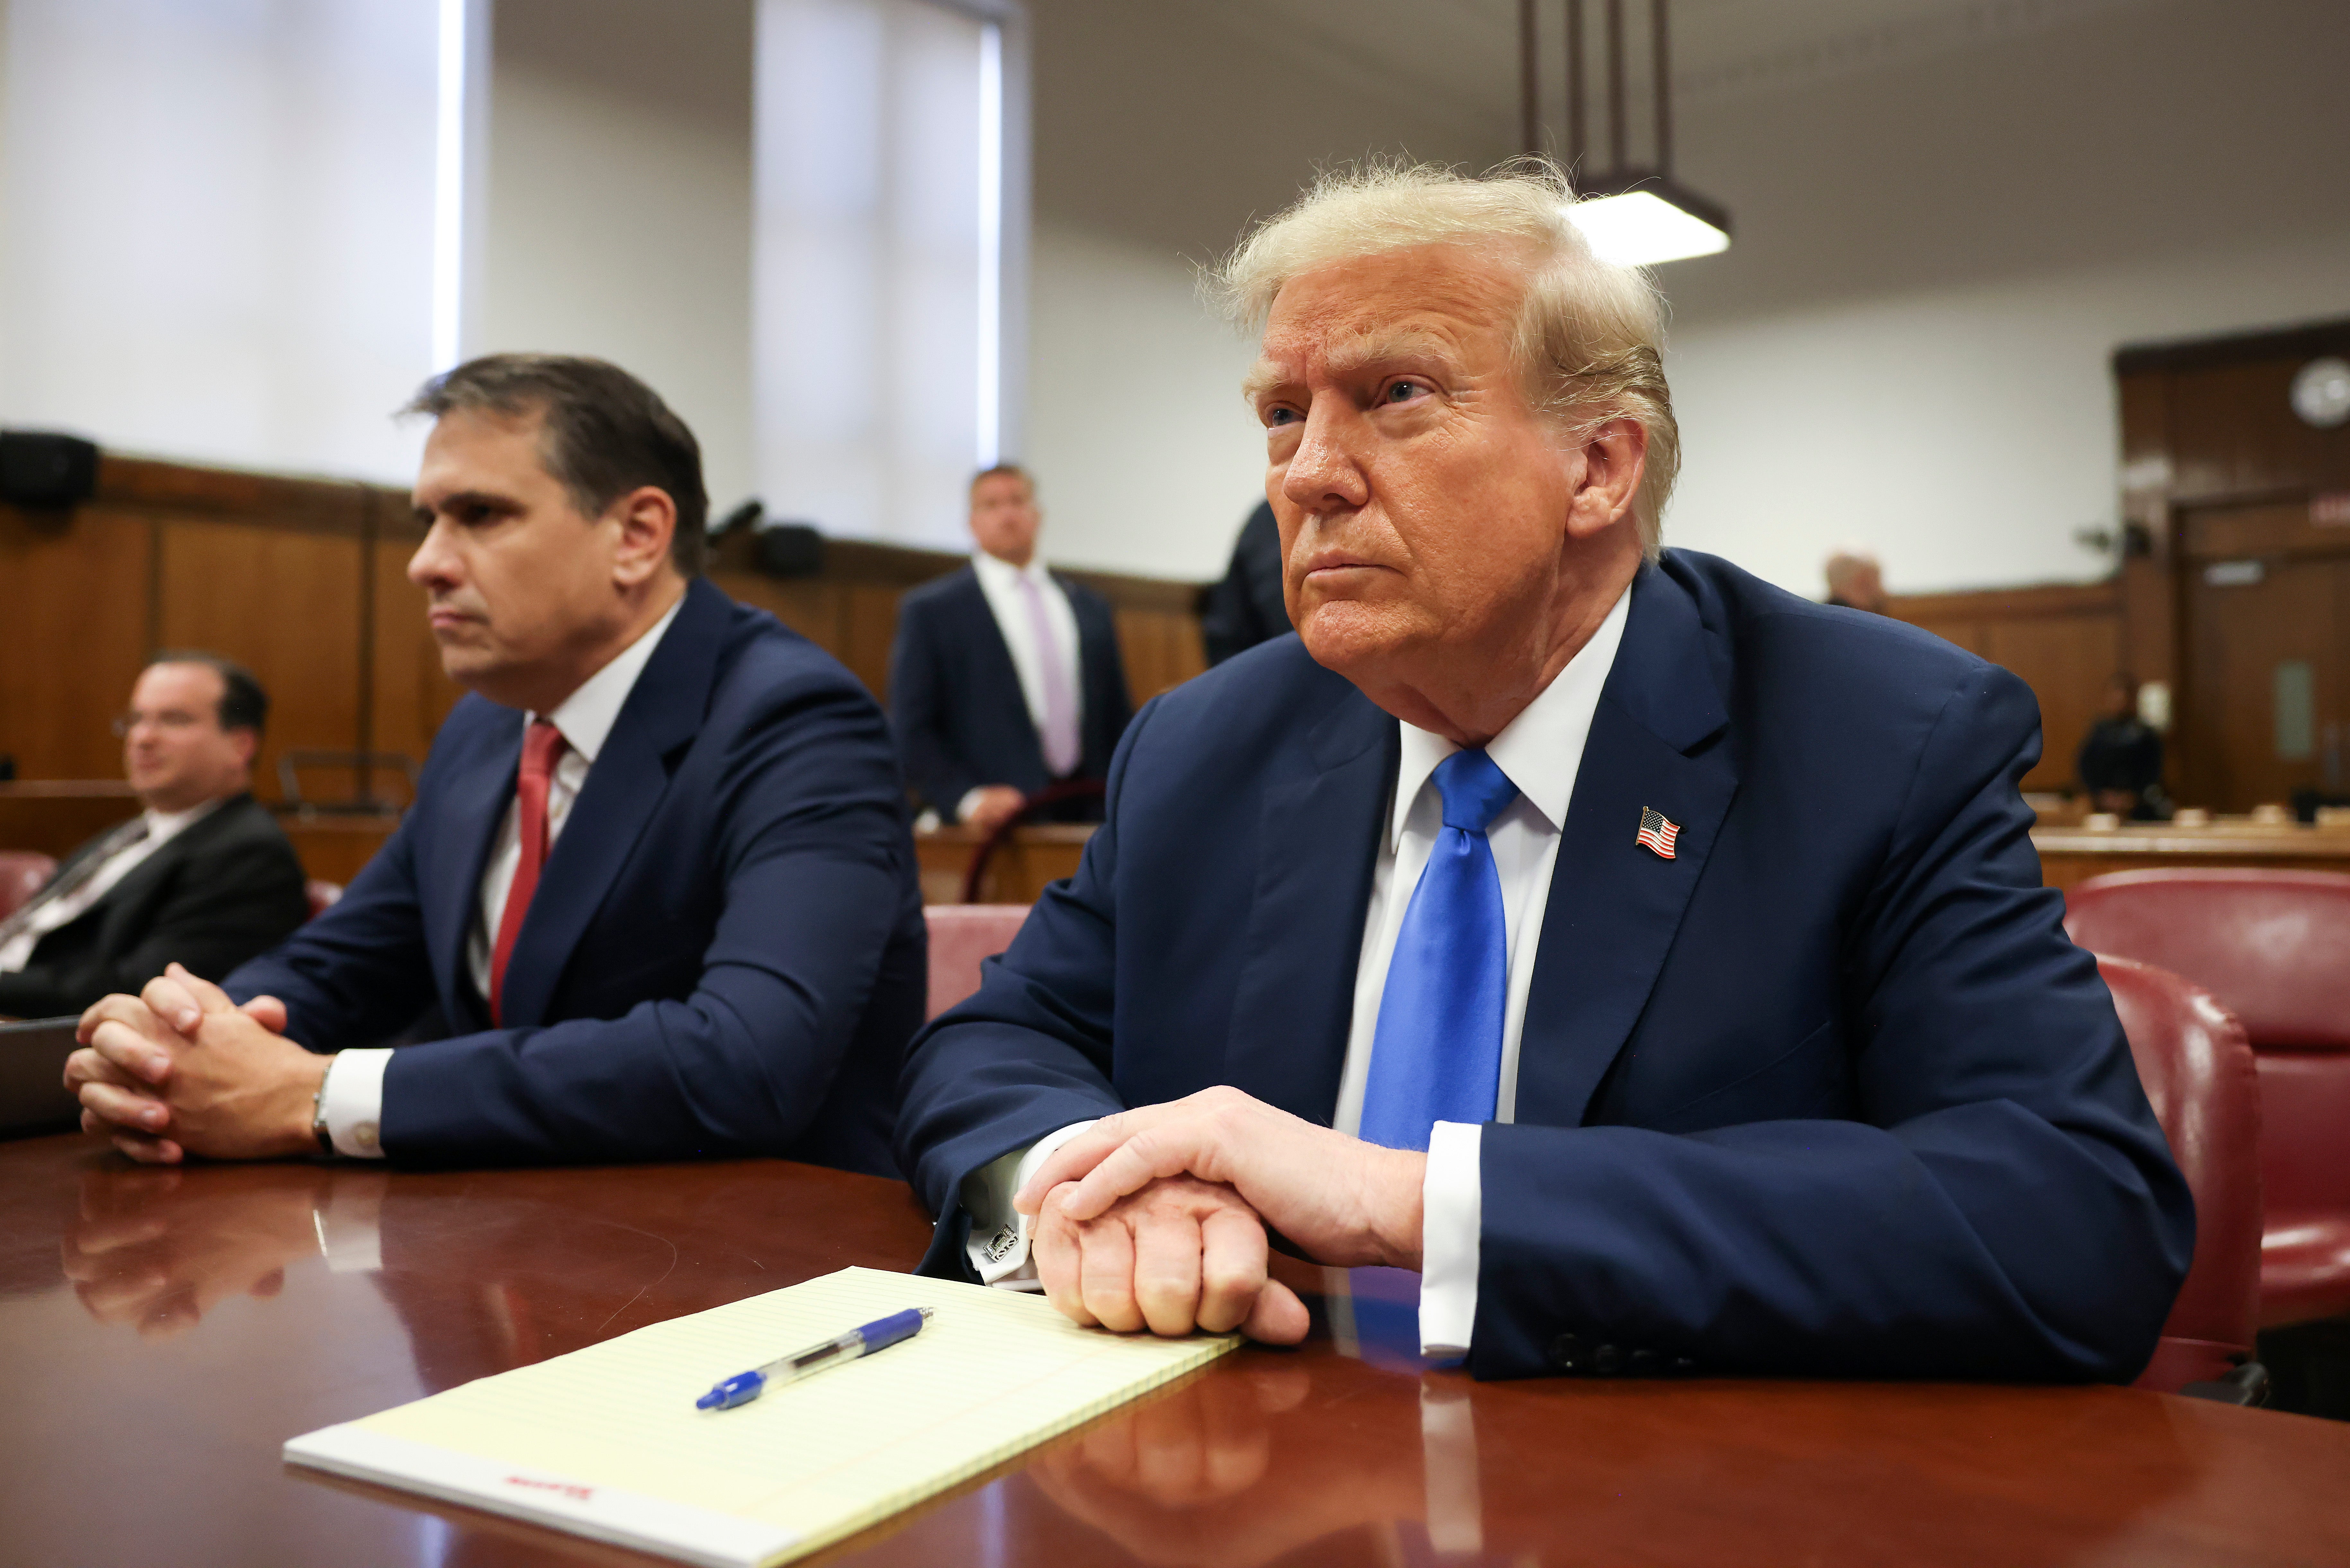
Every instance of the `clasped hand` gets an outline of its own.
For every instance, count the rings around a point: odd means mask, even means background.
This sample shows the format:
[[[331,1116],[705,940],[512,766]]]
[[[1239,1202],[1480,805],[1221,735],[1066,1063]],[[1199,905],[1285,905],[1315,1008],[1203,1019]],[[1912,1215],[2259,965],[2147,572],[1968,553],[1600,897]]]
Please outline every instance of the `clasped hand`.
[[[191,1154],[219,1158],[277,1158],[313,1151],[312,1106],[328,1061],[285,1037],[286,1010],[276,998],[259,997],[239,1009],[223,991],[175,963],[135,996],[109,994],[84,1012],[77,1033],[82,1046],[68,1058],[64,1079],[81,1102],[84,1130],[107,1134],[123,1153],[142,1162],[172,1164]]]
[[[1268,1226],[1323,1264],[1419,1267],[1424,1155],[1371,1145],[1296,1117],[1230,1087],[1215,1087],[1176,1101],[1107,1116],[1055,1150],[1014,1199],[1015,1210],[1031,1217],[1031,1251],[1047,1298],[1073,1321],[1128,1332],[1146,1327],[1159,1334],[1238,1330],[1264,1343],[1296,1344],[1307,1331],[1307,1312],[1294,1292],[1268,1275]]]

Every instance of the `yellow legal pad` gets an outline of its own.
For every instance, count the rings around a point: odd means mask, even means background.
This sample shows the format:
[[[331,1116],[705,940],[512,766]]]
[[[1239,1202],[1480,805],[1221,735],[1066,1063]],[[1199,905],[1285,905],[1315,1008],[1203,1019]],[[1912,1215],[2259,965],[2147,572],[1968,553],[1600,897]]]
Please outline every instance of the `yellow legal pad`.
[[[1076,1327],[1036,1295],[851,1267],[797,1285],[669,1322],[286,1442],[286,1461],[455,1501],[689,1562],[735,1568],[785,1562],[858,1531],[1228,1352],[1233,1336],[1168,1340]],[[766,1394],[731,1411],[699,1412],[693,1401],[718,1380],[914,1305],[936,1314],[915,1338]]]

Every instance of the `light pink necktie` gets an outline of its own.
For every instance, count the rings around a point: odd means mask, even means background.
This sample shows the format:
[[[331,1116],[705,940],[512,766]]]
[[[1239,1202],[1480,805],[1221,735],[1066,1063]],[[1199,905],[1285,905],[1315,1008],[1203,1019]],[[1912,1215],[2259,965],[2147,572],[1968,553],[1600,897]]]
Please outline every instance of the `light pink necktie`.
[[[1032,575],[1023,570],[1018,576],[1043,668],[1045,713],[1039,734],[1047,771],[1056,779],[1074,774],[1080,759],[1076,706],[1069,671],[1041,592]]]

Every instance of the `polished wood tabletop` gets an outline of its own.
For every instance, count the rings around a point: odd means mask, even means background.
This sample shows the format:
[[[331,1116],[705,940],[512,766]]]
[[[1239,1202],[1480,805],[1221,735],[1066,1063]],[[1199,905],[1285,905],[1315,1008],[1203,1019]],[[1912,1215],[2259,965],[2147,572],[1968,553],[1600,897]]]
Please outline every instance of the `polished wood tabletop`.
[[[2350,1427],[2119,1389],[1808,1384],[1754,1380],[1472,1382],[1458,1370],[1424,1371],[1409,1353],[1409,1306],[1382,1282],[1296,1268],[1294,1282],[1315,1289],[1316,1334],[1295,1352],[1251,1347],[812,1560],[864,1563],[1104,1564],[1430,1563],[2317,1565],[2350,1561]],[[929,1226],[899,1184],[777,1162],[441,1175],[313,1164],[141,1170],[78,1136],[0,1144],[0,1562],[11,1564],[530,1564],[657,1561],[448,1505],[285,1468],[277,1456],[286,1437],[848,1264],[905,1269],[919,1256]]]

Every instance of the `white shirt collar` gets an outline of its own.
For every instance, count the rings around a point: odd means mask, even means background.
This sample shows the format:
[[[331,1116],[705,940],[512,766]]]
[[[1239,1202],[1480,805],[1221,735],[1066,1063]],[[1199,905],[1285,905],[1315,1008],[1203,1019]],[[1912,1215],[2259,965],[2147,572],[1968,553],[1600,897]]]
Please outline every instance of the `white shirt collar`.
[[[546,717],[562,734],[567,743],[586,763],[592,765],[642,670],[681,607],[685,597],[681,594],[676,603],[648,630],[588,679]]]
[[[1592,637],[1551,682],[1484,750],[1555,833],[1562,829],[1588,733],[1627,624],[1631,594],[1627,587]],[[1438,764],[1460,748],[1446,737],[1400,722],[1400,757],[1389,830],[1390,851],[1399,843],[1411,808]]]
[[[974,568],[984,582],[1006,590],[1014,588],[1019,579],[1025,577],[1044,587],[1051,583],[1049,571],[1040,553],[1033,555],[1025,566],[1017,566],[983,551],[974,551],[971,558]]]
[[[161,845],[216,809],[231,797],[223,795],[179,812],[166,813],[147,808],[143,814],[148,830],[146,841],[151,845]]]

